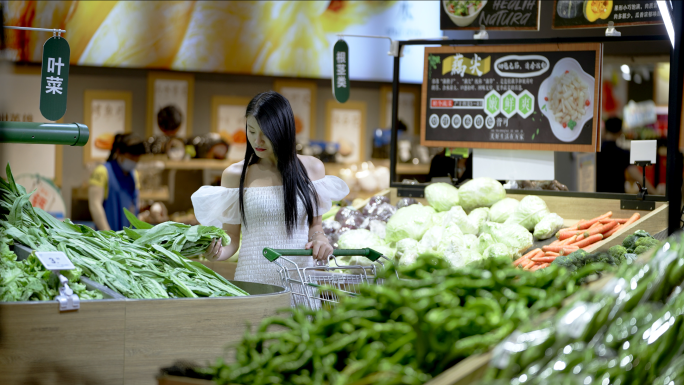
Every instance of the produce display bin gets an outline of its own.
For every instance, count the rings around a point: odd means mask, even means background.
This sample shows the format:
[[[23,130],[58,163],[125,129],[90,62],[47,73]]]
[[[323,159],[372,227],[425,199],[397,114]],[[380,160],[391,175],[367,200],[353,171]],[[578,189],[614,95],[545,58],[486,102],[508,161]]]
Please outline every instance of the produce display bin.
[[[64,384],[132,384],[153,385],[159,368],[181,358],[203,364],[213,361],[223,354],[226,346],[242,339],[247,322],[255,326],[264,318],[274,315],[278,309],[289,308],[292,294],[281,287],[236,281],[230,281],[252,295],[244,297],[197,298],[135,300],[131,299],[83,300],[78,311],[59,312],[56,301],[8,303],[0,303],[0,384],[32,384],[41,385]]]

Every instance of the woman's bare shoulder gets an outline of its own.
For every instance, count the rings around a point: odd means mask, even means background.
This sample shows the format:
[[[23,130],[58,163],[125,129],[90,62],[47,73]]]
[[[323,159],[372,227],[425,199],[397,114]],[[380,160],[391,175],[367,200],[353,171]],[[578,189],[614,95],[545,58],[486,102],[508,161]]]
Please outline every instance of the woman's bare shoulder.
[[[224,170],[222,174],[221,182],[221,186],[228,188],[239,188],[240,178],[242,173],[242,169],[244,164],[244,160],[237,163],[231,165]]]
[[[325,176],[325,168],[323,162],[316,158],[311,156],[297,155],[307,171],[308,176],[312,181],[324,178]]]

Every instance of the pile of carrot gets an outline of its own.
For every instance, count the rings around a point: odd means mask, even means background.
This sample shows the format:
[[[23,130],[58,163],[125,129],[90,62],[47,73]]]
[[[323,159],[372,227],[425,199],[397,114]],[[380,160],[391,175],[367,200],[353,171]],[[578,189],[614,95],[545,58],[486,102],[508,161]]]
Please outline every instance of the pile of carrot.
[[[622,219],[612,218],[612,212],[609,212],[587,221],[581,220],[576,226],[559,230],[556,236],[558,239],[549,245],[532,250],[513,262],[514,266],[519,266],[526,270],[535,271],[547,267],[558,257],[562,255],[568,255],[575,251],[581,249],[585,250],[595,243],[612,236],[616,231],[637,221],[640,217],[640,213],[635,213],[628,219]]]

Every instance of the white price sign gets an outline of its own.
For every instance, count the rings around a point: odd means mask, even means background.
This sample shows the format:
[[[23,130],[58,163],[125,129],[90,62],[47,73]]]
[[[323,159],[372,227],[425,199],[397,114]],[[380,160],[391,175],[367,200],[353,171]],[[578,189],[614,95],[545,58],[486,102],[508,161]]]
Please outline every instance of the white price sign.
[[[40,260],[47,270],[55,271],[64,270],[71,270],[75,268],[73,264],[63,252],[36,252],[36,257]]]

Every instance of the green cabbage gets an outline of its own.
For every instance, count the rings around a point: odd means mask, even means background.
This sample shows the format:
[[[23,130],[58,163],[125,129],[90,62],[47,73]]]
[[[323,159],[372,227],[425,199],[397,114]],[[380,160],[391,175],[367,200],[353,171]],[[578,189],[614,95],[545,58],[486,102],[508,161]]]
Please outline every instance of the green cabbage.
[[[437,226],[446,226],[445,220],[447,212],[438,212],[434,214],[433,214],[430,219],[430,227]]]
[[[554,235],[563,227],[564,221],[560,216],[554,213],[552,213],[543,217],[541,221],[538,222],[534,228],[534,235],[536,239],[542,240],[550,238]]]
[[[535,227],[544,217],[550,213],[550,212],[545,202],[537,196],[531,195],[522,199],[511,216],[503,223],[508,224],[519,224],[531,232]]]
[[[491,206],[489,213],[489,220],[493,222],[504,223],[513,213],[520,202],[513,198],[505,198]]]
[[[444,227],[439,226],[435,226],[427,230],[427,231],[422,238],[418,244],[417,252],[419,256],[427,255],[436,256],[440,257],[441,255],[439,248],[444,232]]]
[[[459,227],[461,231],[465,234],[478,234],[479,229],[469,220],[468,216],[465,212],[462,207],[458,206],[454,206],[447,212],[442,222],[448,226],[455,225]]]
[[[517,257],[521,256],[523,252],[533,245],[533,235],[523,227],[516,224],[500,224],[492,222],[487,222],[484,227],[484,233],[490,234],[497,243],[502,243],[510,248],[512,257]]]
[[[411,205],[399,209],[389,220],[387,224],[385,240],[389,243],[393,243],[406,238],[411,238],[416,240],[420,240],[431,225],[431,216],[436,213],[432,207],[419,205]]]
[[[482,256],[478,252],[456,244],[452,244],[446,249],[443,257],[449,264],[453,268],[461,268],[466,266],[467,264],[481,260]]]
[[[463,236],[463,243],[467,248],[472,250],[477,251],[478,246],[479,242],[477,236],[472,234],[467,234]]]
[[[486,249],[482,254],[484,258],[496,258],[503,257],[512,258],[511,249],[503,243],[495,243]]]
[[[488,221],[489,215],[489,208],[478,208],[473,210],[472,210],[468,216],[468,220],[473,227],[477,229],[477,235],[482,231],[482,226]]]
[[[349,230],[341,235],[338,241],[338,247],[341,249],[354,249],[371,248],[375,249],[380,246],[386,246],[385,242],[379,237],[368,230],[362,229],[358,229],[356,230]]]
[[[464,235],[460,229],[457,225],[450,225],[445,228],[442,234],[442,237],[438,248],[438,252],[443,255],[447,247],[448,247],[452,244],[464,245]]]
[[[458,189],[450,184],[446,183],[432,183],[426,187],[424,191],[425,197],[428,202],[433,208],[439,212],[448,211],[450,208],[459,204]]]
[[[418,241],[411,238],[406,238],[396,243],[396,249],[395,260],[398,261],[398,266],[409,266],[415,263],[418,257],[418,253],[417,251],[418,245]]]
[[[494,239],[490,234],[484,233],[479,236],[478,241],[477,251],[481,254],[485,255],[485,251],[492,245],[496,243]]]
[[[491,178],[481,177],[483,178],[476,178],[464,184],[459,190],[459,201],[464,210],[469,211],[479,207],[490,207],[497,202],[505,198],[506,192],[502,184]]]

